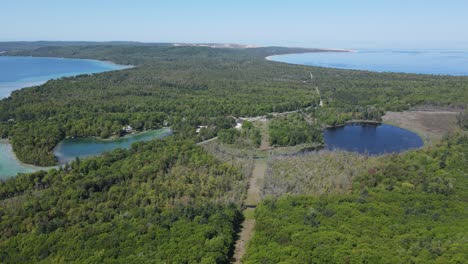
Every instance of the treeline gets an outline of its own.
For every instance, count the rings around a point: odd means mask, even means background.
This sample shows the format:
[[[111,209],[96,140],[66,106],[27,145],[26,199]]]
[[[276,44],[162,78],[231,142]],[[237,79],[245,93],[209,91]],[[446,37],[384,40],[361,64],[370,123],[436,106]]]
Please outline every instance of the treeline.
[[[422,103],[462,106],[468,102],[468,78],[459,77],[377,73],[328,69],[276,63],[264,60],[267,55],[300,51],[282,48],[236,49],[214,49],[199,47],[121,46],[42,47],[32,51],[21,51],[12,54],[100,59],[135,65],[133,69],[54,80],[40,86],[19,90],[0,102],[0,136],[9,137],[20,160],[43,165],[54,164],[52,148],[66,136],[114,136],[127,124],[142,130],[171,125],[176,135],[165,140],[134,144],[130,150],[117,150],[100,157],[77,161],[60,169],[23,175],[0,182],[0,263],[85,263],[89,262],[140,263],[228,263],[241,218],[240,206],[245,194],[251,160],[241,167],[217,160],[193,143],[218,135],[227,142],[246,142],[257,145],[259,138],[255,129],[246,124],[240,132],[233,132],[233,117],[254,116],[307,108],[312,119],[298,114],[290,118],[272,120],[276,143],[287,145],[317,140],[322,124],[334,125],[354,118],[377,119],[384,110],[401,110]],[[255,235],[249,247],[246,262],[276,263],[281,261],[295,263],[332,262],[466,262],[466,188],[467,138],[461,136],[433,149],[406,153],[402,156],[391,156],[375,166],[355,168],[358,175],[339,175],[327,182],[319,176],[301,175],[303,180],[323,180],[317,185],[291,181],[273,181],[271,187],[280,186],[283,194],[300,185],[314,195],[316,185],[337,187],[354,192],[342,196],[314,197],[286,197],[264,201],[256,211],[257,225]],[[310,70],[315,74],[325,105],[317,109],[318,97],[308,80]],[[343,170],[357,163],[359,159],[345,159],[348,163]],[[224,161],[235,160],[228,155],[219,155]],[[330,173],[342,173],[340,166]],[[206,126],[196,135],[197,126]]]
[[[62,137],[80,135],[105,137],[116,133],[122,123],[133,123],[137,126],[146,129],[160,126],[164,120],[170,125],[179,125],[188,137],[193,137],[197,126],[217,127],[214,122],[216,118],[231,116],[240,117],[263,115],[268,113],[290,111],[318,105],[318,96],[312,86],[319,86],[326,108],[334,110],[322,118],[326,124],[337,125],[350,118],[378,119],[384,110],[402,110],[418,104],[465,106],[468,99],[468,86],[467,77],[457,77],[366,72],[319,68],[271,62],[264,59],[267,55],[305,51],[301,49],[291,49],[274,47],[253,49],[215,49],[203,47],[141,46],[122,45],[105,46],[89,46],[46,47],[10,53],[16,55],[49,56],[108,60],[123,64],[131,64],[137,67],[125,70],[53,80],[41,86],[15,91],[11,97],[0,101],[0,135],[11,139],[20,160],[41,165],[53,165],[51,150],[56,139],[55,125],[60,127]],[[205,131],[203,138],[217,136],[218,129]],[[36,136],[50,143],[34,144]],[[314,72],[314,84],[308,82],[309,72]],[[25,133],[17,138],[13,138],[15,133]]]
[[[311,108],[306,111],[310,116],[312,118],[324,126],[337,126],[344,125],[346,121],[353,120],[363,120],[382,121],[382,117],[385,113],[384,108],[377,108],[373,106],[365,106],[363,107],[357,107],[350,109],[341,108],[333,107]]]
[[[228,263],[235,233],[241,220],[240,203],[243,199],[246,187],[246,175],[228,163],[219,161],[191,142],[170,138],[134,144],[130,150],[116,150],[101,157],[75,161],[71,165],[45,172],[20,175],[0,183],[0,263],[32,262],[54,263],[58,262],[77,263],[89,262],[136,263],[154,262],[177,263]]]
[[[169,43],[146,43],[130,41],[114,41],[104,42],[82,41],[33,41],[29,42],[21,41],[9,41],[7,42],[0,42],[0,50],[8,52],[9,54],[17,52],[29,52],[40,48],[55,47],[67,47],[74,46],[72,47],[81,46],[173,46]]]
[[[312,123],[315,120],[307,121],[304,114],[294,113],[286,116],[279,116],[271,119],[269,126],[269,138],[271,146],[292,146],[303,143],[313,143],[315,142],[322,143],[323,140],[321,127]]]
[[[99,113],[94,116],[88,113],[74,112],[70,111],[69,115],[65,113],[55,115],[45,120],[34,120],[16,121],[24,119],[21,117],[12,121],[10,126],[6,126],[3,133],[10,138],[15,153],[21,161],[31,164],[46,166],[54,165],[57,162],[52,151],[58,143],[66,137],[88,137],[95,136],[103,138],[113,137],[117,137],[125,135],[124,126],[130,125],[134,131],[140,131],[160,128],[164,125],[166,114],[156,112],[152,113],[137,113],[133,114],[119,113]]]
[[[466,207],[468,200],[468,167],[468,136],[464,133],[448,139],[438,146],[428,149],[407,152],[403,154],[380,157],[378,163],[371,166],[364,172],[353,178],[351,194],[334,195],[332,190],[328,195],[316,196],[288,196],[266,199],[255,211],[256,222],[255,235],[249,245],[245,263],[277,263],[282,262],[303,263],[464,263],[468,261],[466,238],[468,221],[468,214]],[[321,192],[311,192],[316,195]]]

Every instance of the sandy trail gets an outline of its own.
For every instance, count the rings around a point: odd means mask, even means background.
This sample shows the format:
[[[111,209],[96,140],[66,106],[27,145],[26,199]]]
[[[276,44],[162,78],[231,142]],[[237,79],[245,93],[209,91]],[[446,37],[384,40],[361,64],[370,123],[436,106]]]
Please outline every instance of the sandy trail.
[[[267,163],[266,160],[256,160],[254,166],[253,172],[249,182],[249,187],[246,198],[243,205],[248,207],[244,211],[244,215],[246,219],[244,220],[240,234],[235,246],[234,257],[233,255],[232,263],[241,263],[242,257],[245,255],[247,246],[252,237],[254,232],[255,222],[253,215],[255,208],[261,199],[261,191],[260,187],[262,186],[267,167]]]

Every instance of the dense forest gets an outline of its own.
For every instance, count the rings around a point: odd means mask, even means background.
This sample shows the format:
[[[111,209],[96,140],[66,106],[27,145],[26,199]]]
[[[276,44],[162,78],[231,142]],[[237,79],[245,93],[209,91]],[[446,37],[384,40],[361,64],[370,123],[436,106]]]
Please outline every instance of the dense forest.
[[[50,47],[59,47],[82,46],[172,46],[172,43],[148,43],[129,41],[112,41],[104,42],[82,41],[31,41],[33,42],[25,41],[12,41],[10,42],[0,42],[0,52],[17,52],[34,50],[36,49]]]
[[[40,165],[52,165],[56,162],[52,150],[59,141],[67,137],[95,136],[104,138],[121,135],[122,126],[130,125],[138,131],[170,126],[175,134],[165,139],[134,144],[130,150],[116,150],[98,157],[75,161],[58,169],[21,175],[0,182],[0,263],[229,263],[243,216],[241,212],[259,145],[268,139],[272,145],[285,146],[321,141],[320,129],[355,119],[379,120],[386,110],[400,111],[421,104],[458,108],[464,108],[468,101],[468,77],[458,77],[352,71],[284,64],[264,60],[269,55],[309,51],[275,47],[243,49],[223,49],[191,46],[143,45],[128,43],[75,43],[71,45],[33,43],[17,49],[8,47],[6,55],[24,55],[98,59],[136,66],[125,70],[51,80],[44,85],[18,90],[0,102],[0,137],[9,139],[20,161]],[[370,158],[354,154],[336,152],[315,156],[276,157],[268,160],[267,181],[261,188],[264,201],[255,209],[256,228],[244,259],[246,263],[399,263],[467,263],[467,188],[468,138],[465,132],[449,136],[438,145],[404,153]],[[260,128],[245,120],[241,129],[234,128],[236,117],[264,116],[269,117],[269,126]],[[217,144],[227,145],[222,150],[237,150],[240,155],[227,151],[210,152],[210,145],[198,146],[199,142],[218,136]],[[461,128],[468,128],[467,111],[457,117]],[[325,107],[320,107],[315,85],[319,87]],[[313,84],[308,80],[310,71],[316,76]],[[285,116],[277,113],[300,110]]]
[[[314,184],[300,185],[304,177],[295,178],[295,183],[288,185],[297,186],[289,192],[298,196],[269,196],[254,213],[257,220],[254,238],[249,245],[245,263],[466,263],[468,259],[468,248],[466,230],[468,223],[467,205],[468,201],[468,137],[466,133],[448,139],[434,148],[381,157],[374,165],[353,177],[349,176],[345,180],[352,180],[351,184],[339,185],[317,186],[320,180]],[[274,179],[276,187],[282,180],[286,187],[291,180]],[[279,170],[282,164],[275,164],[274,170]],[[275,189],[271,186],[266,189],[269,194]],[[314,166],[302,162],[300,166]],[[289,193],[280,188],[277,192]],[[304,196],[300,194],[312,194],[312,196]]]
[[[117,150],[98,158],[79,160],[64,168],[18,176],[0,183],[0,262],[5,263],[33,262],[38,263],[64,262],[69,263],[155,263],[227,263],[235,233],[241,220],[239,205],[246,188],[246,175],[229,163],[219,161],[191,142],[170,138],[163,141],[157,140],[147,143],[134,144],[130,150]]]
[[[232,128],[220,130],[218,134],[219,140],[223,143],[230,144],[234,144],[238,147],[259,147],[262,140],[262,136],[260,130],[253,125],[251,121],[242,121],[242,128]]]
[[[99,59],[137,66],[126,70],[52,80],[43,85],[16,91],[10,97],[0,101],[0,136],[9,138],[19,159],[25,162],[40,165],[54,165],[54,158],[51,150],[63,138],[69,136],[93,136],[106,137],[117,134],[123,125],[132,124],[142,129],[156,128],[166,124],[176,127],[182,134],[192,138],[197,126],[217,127],[215,123],[217,118],[262,115],[273,112],[283,112],[318,105],[319,99],[313,86],[319,86],[327,109],[323,118],[329,124],[336,124],[353,117],[375,119],[384,110],[402,110],[418,104],[450,105],[454,107],[464,106],[468,100],[468,78],[406,74],[380,73],[319,68],[272,62],[264,59],[267,55],[308,51],[304,49],[292,49],[275,47],[246,49],[216,49],[205,47],[106,45],[84,46],[40,47],[36,49],[6,52],[5,55],[24,55]],[[315,76],[313,85],[308,82],[309,71]],[[218,131],[206,131],[208,136],[215,136]]]
[[[292,146],[297,145],[303,143],[323,143],[322,134],[322,130],[320,124],[312,124],[305,119],[307,118],[303,115],[298,113],[294,113],[289,115],[285,117],[277,117],[272,119],[269,125],[269,141],[272,146]]]

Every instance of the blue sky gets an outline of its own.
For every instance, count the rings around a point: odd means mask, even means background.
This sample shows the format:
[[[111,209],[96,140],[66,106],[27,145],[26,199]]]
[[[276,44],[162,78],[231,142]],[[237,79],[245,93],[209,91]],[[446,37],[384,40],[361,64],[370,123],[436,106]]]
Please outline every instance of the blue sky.
[[[96,41],[125,40],[151,42],[212,42],[315,47],[346,48],[381,47],[445,47],[468,48],[468,0],[425,1],[419,0],[340,0],[315,1],[289,0],[249,0],[219,1],[209,0],[188,1],[176,0],[9,0],[1,0],[0,5],[0,41],[27,40],[92,40]]]

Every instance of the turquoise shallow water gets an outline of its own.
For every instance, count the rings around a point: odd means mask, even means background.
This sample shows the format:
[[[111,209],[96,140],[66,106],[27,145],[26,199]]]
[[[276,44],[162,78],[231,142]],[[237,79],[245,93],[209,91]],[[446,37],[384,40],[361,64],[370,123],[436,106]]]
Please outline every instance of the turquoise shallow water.
[[[7,97],[15,90],[22,88],[41,84],[51,79],[63,77],[68,77],[83,74],[89,74],[128,68],[130,66],[119,65],[107,62],[83,59],[73,59],[53,58],[33,57],[0,56],[0,99]]]
[[[0,179],[6,178],[11,176],[15,176],[18,173],[29,173],[43,169],[49,169],[30,165],[23,164],[17,160],[13,152],[10,144],[5,141],[0,141]]]
[[[113,140],[105,140],[93,138],[69,138],[64,140],[55,148],[54,153],[60,163],[70,162],[77,157],[84,158],[92,156],[96,156],[109,151],[119,148],[130,148],[131,144],[142,141],[148,141],[157,138],[163,138],[172,135],[172,130],[168,128],[163,128],[144,132],[134,135],[130,135]]]
[[[0,56],[0,99],[8,97],[12,91],[26,87],[41,84],[53,78],[68,77],[83,74],[89,74],[128,68],[130,66],[126,66],[95,60],[30,57]],[[59,161],[64,162],[75,159],[75,155],[81,157],[85,157],[97,155],[120,147],[125,148],[130,147],[131,143],[138,141],[143,141],[165,136],[171,132],[166,129],[161,129],[110,141],[100,141],[96,139],[83,139],[67,140],[61,143],[58,154]],[[3,140],[0,144],[0,179],[3,178],[14,176],[18,173],[27,173],[50,168],[44,168],[23,164],[17,160],[10,144]]]
[[[394,72],[424,74],[448,75],[461,76],[468,76],[468,51],[458,50],[359,50],[356,52],[326,52],[310,53],[292,54],[272,56],[268,57],[269,60],[294,64],[344,69],[348,69],[363,70],[381,72]]]
[[[161,139],[173,134],[171,128],[161,128],[163,129],[152,130],[133,135],[129,135],[124,137],[112,140],[104,140],[93,138],[82,138],[66,139],[59,144],[54,151],[54,153],[61,164],[75,160],[76,157],[84,158],[99,155],[105,152],[111,151],[118,148],[130,148],[134,142],[147,141],[158,138]],[[0,141],[0,179],[2,179],[17,175],[17,173],[29,173],[41,170],[47,170],[54,167],[41,167],[24,164],[18,161],[14,153],[10,144],[5,140]]]

